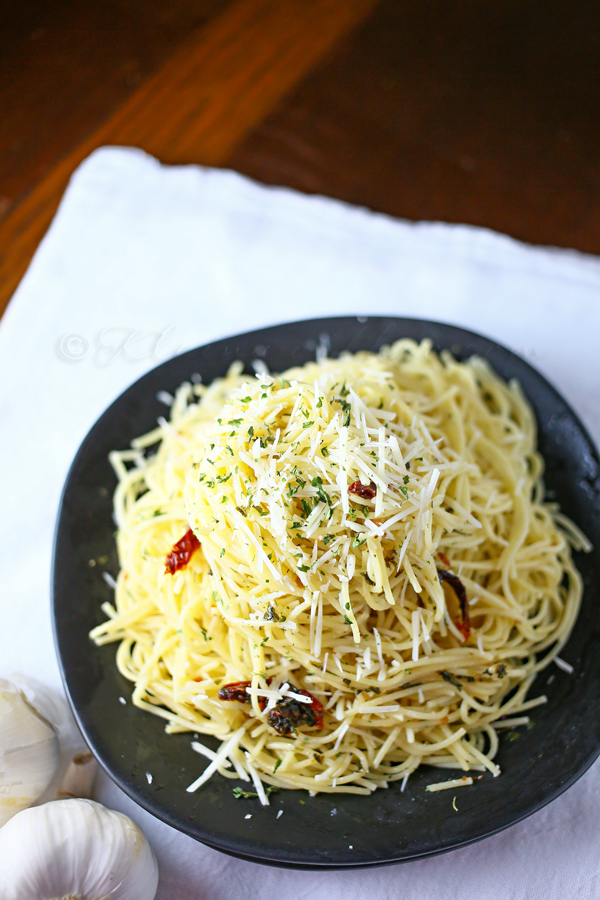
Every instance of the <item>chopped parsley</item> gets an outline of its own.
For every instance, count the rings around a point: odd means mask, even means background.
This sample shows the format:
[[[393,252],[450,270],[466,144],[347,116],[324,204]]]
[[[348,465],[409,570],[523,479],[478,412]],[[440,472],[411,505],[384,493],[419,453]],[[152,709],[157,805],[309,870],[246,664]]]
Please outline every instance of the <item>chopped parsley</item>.
[[[322,485],[322,479],[318,476],[312,479],[311,485],[317,489],[317,496],[320,501],[325,503],[329,506],[333,505],[332,504],[331,498],[323,488]]]
[[[347,428],[350,424],[351,418],[351,412],[352,408],[350,403],[345,400],[336,398],[342,407],[343,415],[344,413],[343,426]]]
[[[258,794],[255,792],[246,791],[238,786],[233,788],[233,794],[236,799],[242,799],[257,798]],[[266,787],[265,792],[267,796],[275,792],[279,792],[279,788],[271,785]]]

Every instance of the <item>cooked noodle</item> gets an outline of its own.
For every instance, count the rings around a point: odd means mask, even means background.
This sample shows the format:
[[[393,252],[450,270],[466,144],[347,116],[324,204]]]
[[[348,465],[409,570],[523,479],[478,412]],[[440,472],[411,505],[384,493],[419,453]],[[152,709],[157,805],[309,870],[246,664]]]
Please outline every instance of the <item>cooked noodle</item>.
[[[120,479],[115,496],[120,566],[115,607],[104,605],[108,620],[91,633],[97,644],[120,640],[116,665],[135,684],[133,703],[167,720],[167,731],[213,734],[224,742],[192,789],[216,771],[229,778],[243,778],[260,785],[365,794],[407,776],[422,764],[496,774],[497,729],[527,723],[525,712],[545,699],[525,700],[533,679],[565,645],[578,612],[583,587],[568,546],[587,549],[587,539],[544,498],[534,416],[518,385],[501,381],[480,358],[459,363],[449,354],[436,355],[428,342],[401,341],[377,355],[361,353],[293,368],[280,377],[241,375],[241,364],[209,386],[184,384],[176,394],[169,421],[110,457]],[[311,706],[303,690],[324,706],[323,728],[303,724],[286,735],[274,730],[268,715],[293,701]],[[170,573],[165,558],[190,527],[201,543],[188,563]],[[243,703],[218,698],[220,687],[250,681]]]

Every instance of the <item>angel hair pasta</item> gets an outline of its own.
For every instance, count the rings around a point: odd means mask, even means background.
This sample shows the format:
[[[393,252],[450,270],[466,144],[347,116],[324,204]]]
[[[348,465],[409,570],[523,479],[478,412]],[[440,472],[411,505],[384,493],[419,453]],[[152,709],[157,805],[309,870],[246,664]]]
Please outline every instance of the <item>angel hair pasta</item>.
[[[583,590],[568,545],[586,549],[586,539],[544,499],[534,417],[517,384],[502,382],[480,358],[458,363],[449,353],[435,354],[429,341],[402,340],[376,355],[365,352],[290,369],[281,376],[244,376],[240,364],[209,386],[182,384],[173,402],[170,420],[110,457],[120,479],[115,496],[120,566],[115,605],[104,604],[107,621],[91,633],[97,644],[118,640],[117,666],[134,684],[133,703],[167,720],[167,731],[211,734],[223,741],[217,753],[200,743],[192,745],[211,761],[188,790],[195,790],[213,774],[253,781],[262,802],[268,802],[263,782],[276,787],[365,794],[407,776],[423,763],[461,772],[488,771],[497,776],[498,729],[528,722],[526,712],[545,698],[525,699],[536,674],[555,657],[571,633]]]

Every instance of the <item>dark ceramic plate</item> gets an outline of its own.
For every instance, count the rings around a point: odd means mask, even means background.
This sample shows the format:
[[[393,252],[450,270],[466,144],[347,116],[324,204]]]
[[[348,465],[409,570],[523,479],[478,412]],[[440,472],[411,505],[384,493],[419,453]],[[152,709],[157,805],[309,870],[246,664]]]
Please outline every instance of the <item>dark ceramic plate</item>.
[[[456,848],[498,832],[538,810],[569,787],[590,766],[600,752],[600,501],[599,461],[592,442],[572,410],[542,376],[510,351],[483,337],[448,325],[411,319],[354,317],[316,320],[286,324],[227,339],[190,351],[161,365],[126,390],[99,419],[82,444],[70,470],[60,507],[55,541],[53,578],[55,639],[64,681],[76,718],[93,752],[116,783],[143,807],[177,829],[219,850],[254,861],[300,868],[365,866],[413,859]],[[426,793],[425,785],[441,778],[439,770],[424,768],[411,777],[403,794],[398,782],[372,796],[320,795],[312,799],[305,792],[283,791],[272,795],[270,807],[261,808],[256,800],[236,800],[232,793],[234,783],[217,775],[193,795],[185,791],[207,763],[190,749],[190,734],[166,736],[163,721],[130,705],[131,684],[119,675],[114,662],[116,644],[98,648],[88,639],[89,630],[105,619],[99,607],[112,596],[100,573],[103,568],[116,575],[118,567],[113,539],[112,500],[115,480],[107,459],[110,449],[127,447],[132,438],[151,429],[165,409],[156,398],[159,390],[171,391],[197,371],[206,383],[224,374],[231,362],[240,359],[247,365],[261,355],[274,373],[314,358],[315,342],[325,332],[329,337],[333,357],[343,351],[374,350],[401,337],[431,338],[437,350],[449,347],[461,360],[478,353],[505,379],[518,378],[535,410],[539,427],[539,445],[546,461],[546,482],[549,493],[589,537],[596,549],[575,559],[585,583],[583,605],[570,640],[561,655],[575,668],[570,676],[553,665],[539,676],[529,696],[548,695],[549,703],[533,710],[534,727],[502,740],[498,759],[503,773],[497,780],[487,775],[473,787],[458,791],[459,815],[452,809],[453,791]],[[90,560],[109,559],[92,566]]]

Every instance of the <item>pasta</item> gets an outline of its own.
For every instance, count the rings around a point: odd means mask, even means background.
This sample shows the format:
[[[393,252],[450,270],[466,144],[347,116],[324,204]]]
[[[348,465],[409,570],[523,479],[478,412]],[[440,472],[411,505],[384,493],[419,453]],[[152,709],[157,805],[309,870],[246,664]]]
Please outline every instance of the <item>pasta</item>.
[[[449,353],[435,354],[429,341],[402,340],[377,354],[363,353],[313,362],[279,375],[244,376],[239,363],[212,385],[183,384],[173,400],[170,419],[110,458],[119,476],[115,505],[120,566],[114,605],[104,604],[107,620],[91,633],[97,644],[118,640],[117,666],[134,684],[133,703],[165,719],[167,731],[214,735],[223,741],[216,753],[198,742],[193,746],[212,761],[188,790],[195,790],[214,773],[253,782],[261,802],[269,802],[265,787],[365,794],[407,777],[420,765],[497,775],[498,730],[527,723],[527,712],[545,698],[526,699],[537,673],[555,658],[571,633],[583,590],[569,547],[588,549],[587,539],[544,498],[542,459],[537,451],[535,418],[517,383],[505,384],[481,358],[458,363]]]

